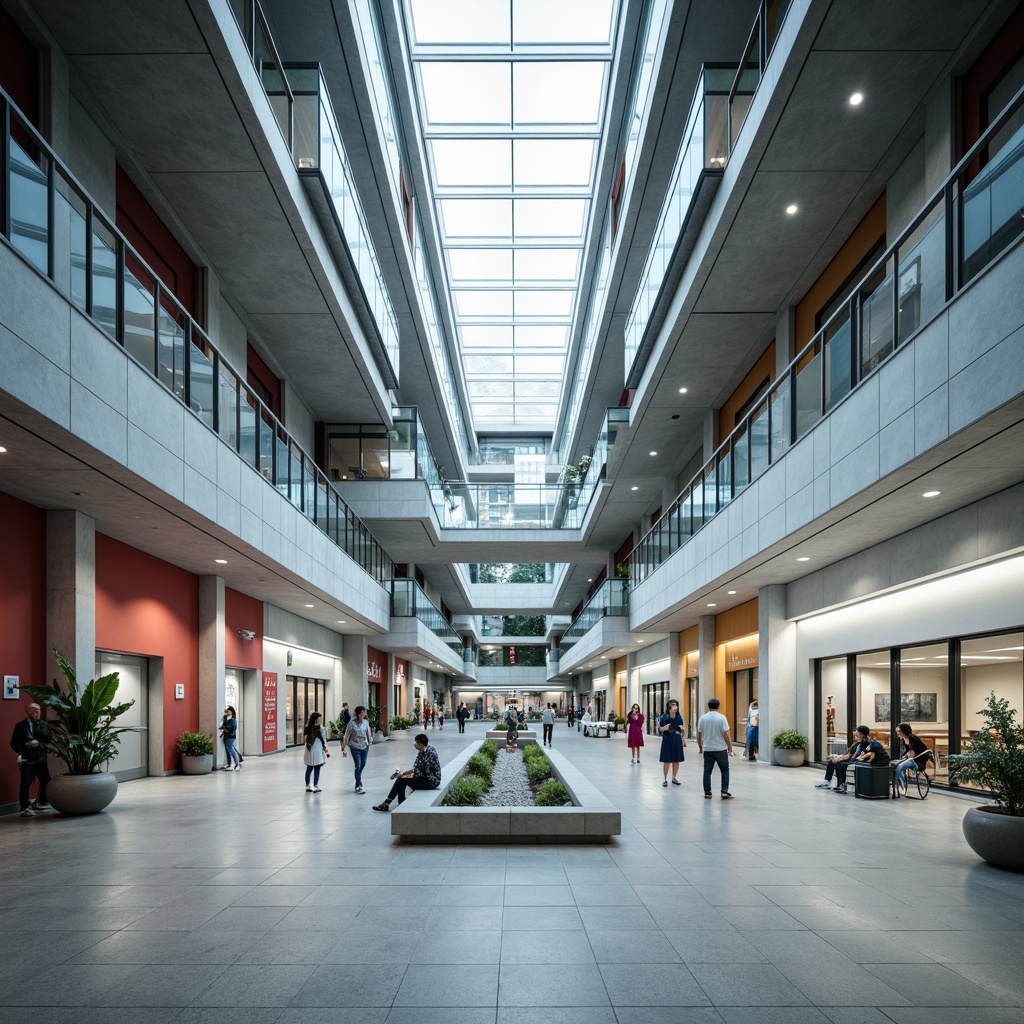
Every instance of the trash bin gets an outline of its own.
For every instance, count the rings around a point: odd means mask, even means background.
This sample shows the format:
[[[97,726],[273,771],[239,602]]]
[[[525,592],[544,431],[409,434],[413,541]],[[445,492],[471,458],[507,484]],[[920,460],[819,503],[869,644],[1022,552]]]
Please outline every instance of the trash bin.
[[[890,765],[877,767],[865,764],[855,766],[855,796],[859,798],[872,799],[889,799],[891,792],[890,780],[892,769]]]

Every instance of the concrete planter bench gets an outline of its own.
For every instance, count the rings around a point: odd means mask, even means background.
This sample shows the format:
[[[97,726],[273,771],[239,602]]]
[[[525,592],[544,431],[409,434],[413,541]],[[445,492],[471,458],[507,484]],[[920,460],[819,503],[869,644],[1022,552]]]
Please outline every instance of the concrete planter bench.
[[[492,739],[499,743],[499,745],[503,745],[507,736],[507,730],[489,730],[486,733],[485,739]],[[526,742],[535,742],[537,737],[536,730],[518,730],[518,741],[521,745]]]
[[[621,833],[621,815],[591,783],[560,754],[551,749],[546,752],[552,764],[556,778],[564,785],[574,803],[573,807],[441,807],[450,785],[464,773],[469,758],[479,750],[480,743],[472,743],[442,768],[442,786],[437,790],[411,791],[403,804],[391,811],[391,832],[405,841],[416,843],[442,843],[456,841],[502,843],[602,843]]]

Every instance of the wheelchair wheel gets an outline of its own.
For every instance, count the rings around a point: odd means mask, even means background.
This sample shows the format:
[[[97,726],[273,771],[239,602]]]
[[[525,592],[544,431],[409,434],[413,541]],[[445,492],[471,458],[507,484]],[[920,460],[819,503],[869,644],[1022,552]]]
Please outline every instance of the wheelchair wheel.
[[[930,790],[931,781],[929,775],[924,771],[918,771],[916,774],[916,784],[919,797],[922,801],[927,797]]]

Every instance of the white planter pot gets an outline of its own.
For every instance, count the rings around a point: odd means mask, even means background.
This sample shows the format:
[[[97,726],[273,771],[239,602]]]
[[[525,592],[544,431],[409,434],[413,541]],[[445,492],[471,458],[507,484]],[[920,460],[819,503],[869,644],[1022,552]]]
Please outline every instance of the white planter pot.
[[[203,775],[208,774],[212,771],[213,763],[213,754],[206,755],[181,755],[182,774],[187,775]]]
[[[797,749],[789,749],[775,748],[774,753],[777,764],[788,767],[798,767],[804,764],[805,757],[805,752],[803,748]]]
[[[62,814],[73,815],[82,815],[96,813],[102,810],[111,803],[117,793],[118,783],[116,777],[109,773],[96,773],[89,775],[62,775],[52,778],[47,785],[47,798],[51,805]]]

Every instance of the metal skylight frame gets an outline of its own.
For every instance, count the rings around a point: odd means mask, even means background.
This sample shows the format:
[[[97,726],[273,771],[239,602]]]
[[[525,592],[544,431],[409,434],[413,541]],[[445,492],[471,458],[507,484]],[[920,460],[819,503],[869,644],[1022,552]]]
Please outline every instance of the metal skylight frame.
[[[481,429],[553,429],[565,378],[569,339],[577,305],[589,234],[622,0],[424,0],[403,0],[403,13],[415,89],[415,102],[427,160],[426,175],[436,218],[460,352],[476,422]],[[424,17],[429,23],[429,40],[416,36]]]

